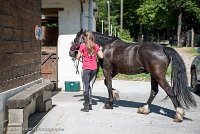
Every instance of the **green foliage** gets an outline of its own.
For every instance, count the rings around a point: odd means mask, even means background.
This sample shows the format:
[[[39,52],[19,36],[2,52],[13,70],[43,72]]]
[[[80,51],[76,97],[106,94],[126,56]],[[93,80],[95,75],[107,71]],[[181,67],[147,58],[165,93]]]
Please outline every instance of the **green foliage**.
[[[198,56],[200,54],[198,53],[196,48],[191,47],[187,49],[187,52],[192,55],[194,56]]]
[[[58,27],[58,23],[42,23],[42,26],[44,26],[52,28]]]
[[[101,67],[100,66],[97,74],[97,78],[102,78],[103,76],[103,71]]]
[[[137,81],[150,81],[150,74],[142,73],[141,74],[129,75],[122,74],[118,74],[115,78],[116,79],[128,80]]]
[[[113,0],[111,1],[110,2],[110,22],[112,26],[118,29],[119,29],[119,22],[118,22],[120,15],[119,1],[117,0]],[[108,34],[108,5],[107,1],[109,0],[96,0],[97,4],[98,4],[98,8],[100,12],[99,13],[99,17],[100,21],[103,20],[104,22],[104,33],[107,32]]]
[[[200,0],[138,0],[125,0],[123,6],[123,29],[127,29],[130,33],[130,36],[136,39],[138,38],[142,31],[140,26],[143,24],[143,33],[156,37],[159,33],[160,36],[164,35],[168,37],[173,36],[177,34],[178,18],[179,13],[181,12],[183,13],[182,26],[182,30],[186,30],[184,32],[191,29],[193,27],[196,31],[200,32]],[[119,33],[120,19],[120,0],[110,0],[110,18],[112,26],[116,28]],[[104,20],[104,32],[108,32],[108,7],[107,0],[95,0],[98,5],[100,20]]]
[[[185,9],[185,11],[187,11],[192,14],[194,14],[199,21],[200,21],[200,7],[196,4],[191,1],[186,1],[183,5],[183,6]]]
[[[122,29],[121,31],[120,29],[119,35],[118,35],[120,39],[126,42],[130,42],[131,43],[133,41],[130,35],[130,32],[128,30],[124,29]]]
[[[160,19],[161,17],[164,18],[163,13],[164,15],[167,11],[166,4],[160,0],[146,0],[146,2],[145,0],[136,11],[137,13],[140,17],[139,19],[140,23],[148,25],[153,25],[158,22],[156,21],[158,20],[163,20],[165,19]]]

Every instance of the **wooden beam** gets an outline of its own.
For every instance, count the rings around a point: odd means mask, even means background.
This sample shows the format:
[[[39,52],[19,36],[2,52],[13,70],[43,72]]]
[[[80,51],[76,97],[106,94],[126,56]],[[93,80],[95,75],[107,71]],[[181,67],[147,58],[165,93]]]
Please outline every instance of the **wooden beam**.
[[[58,11],[64,11],[64,8],[42,8],[42,14],[45,15],[58,14]]]

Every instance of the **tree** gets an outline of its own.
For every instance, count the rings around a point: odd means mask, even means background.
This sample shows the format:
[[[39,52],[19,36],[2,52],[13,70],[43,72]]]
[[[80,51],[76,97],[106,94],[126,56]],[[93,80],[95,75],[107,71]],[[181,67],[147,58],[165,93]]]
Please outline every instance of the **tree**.
[[[139,0],[124,0],[123,21],[123,28],[128,30],[133,38],[137,38],[140,33],[141,26],[143,26],[145,33],[154,37],[158,35],[164,36],[168,38],[177,35],[177,40],[179,40],[182,33],[193,28],[195,32],[200,32],[200,0],[143,0],[137,1]],[[119,30],[120,28],[120,0],[110,0],[111,18],[111,24]],[[99,9],[99,13],[100,19],[107,23],[108,12],[107,9],[107,0],[96,0]],[[178,41],[178,46],[180,45],[180,41]]]
[[[110,11],[111,9],[110,15],[110,19],[111,23],[113,26],[114,27],[118,28],[119,30],[119,23],[118,23],[120,12],[120,1],[116,0],[110,0]],[[106,25],[108,26],[108,16],[107,1],[109,0],[96,0],[98,5],[99,13],[99,18],[100,20],[104,20],[105,24]],[[108,27],[104,27],[106,28],[104,30],[108,32]]]
[[[177,24],[177,45],[180,46],[181,46],[180,39],[182,31],[182,28],[183,24],[187,24],[186,17],[187,16],[192,16],[192,22],[190,17],[190,23],[199,25],[195,22],[200,22],[199,16],[200,14],[200,7],[196,4],[200,4],[198,0],[194,1],[190,0],[170,0],[172,1],[166,0],[146,0],[139,6],[141,7],[137,9],[137,13],[140,17],[139,21],[144,24],[150,27],[154,27],[157,26],[159,30],[160,29],[162,30],[168,28],[168,29],[172,28],[172,32],[174,28],[174,24]],[[188,25],[186,25],[184,26],[185,30],[188,30]],[[176,23],[173,22],[177,21],[176,22]],[[182,21],[184,20],[185,22]]]

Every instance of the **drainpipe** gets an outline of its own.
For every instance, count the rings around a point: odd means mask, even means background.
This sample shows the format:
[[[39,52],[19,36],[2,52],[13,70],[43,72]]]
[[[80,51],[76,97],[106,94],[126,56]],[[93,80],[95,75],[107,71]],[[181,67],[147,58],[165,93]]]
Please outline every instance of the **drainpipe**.
[[[89,13],[88,17],[89,15],[88,20],[88,30],[93,31],[93,0],[89,0]]]
[[[81,7],[80,20],[80,25],[81,29],[83,29],[84,21],[83,23],[84,16],[83,9],[84,11],[83,6],[83,0],[80,0]]]
[[[83,22],[84,15],[81,11],[81,16],[80,20],[81,24],[81,29],[83,29],[84,21]]]

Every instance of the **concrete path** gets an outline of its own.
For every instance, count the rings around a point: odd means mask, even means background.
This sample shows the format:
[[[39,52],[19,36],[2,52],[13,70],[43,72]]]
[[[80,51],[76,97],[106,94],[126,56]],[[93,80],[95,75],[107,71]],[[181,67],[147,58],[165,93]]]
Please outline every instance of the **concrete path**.
[[[96,81],[93,92],[93,110],[87,113],[80,111],[82,107],[83,100],[82,91],[78,92],[68,92],[62,91],[54,94],[52,98],[54,107],[40,120],[39,124],[35,127],[35,131],[31,131],[28,133],[41,134],[170,134],[200,134],[200,106],[199,108],[200,97],[197,95],[195,95],[198,105],[197,109],[191,109],[190,111],[186,111],[186,115],[184,121],[181,123],[177,123],[173,122],[173,117],[175,113],[171,100],[162,101],[166,95],[161,88],[153,103],[151,106],[151,112],[149,115],[145,115],[137,114],[137,108],[143,105],[147,100],[149,96],[150,90],[150,82],[135,81],[131,81],[113,80],[113,87],[119,90],[120,96],[120,100],[117,102],[115,102],[115,106],[113,110],[103,109],[104,104],[107,100],[108,95],[107,90],[102,81]],[[36,120],[37,116],[35,116],[32,120]]]

